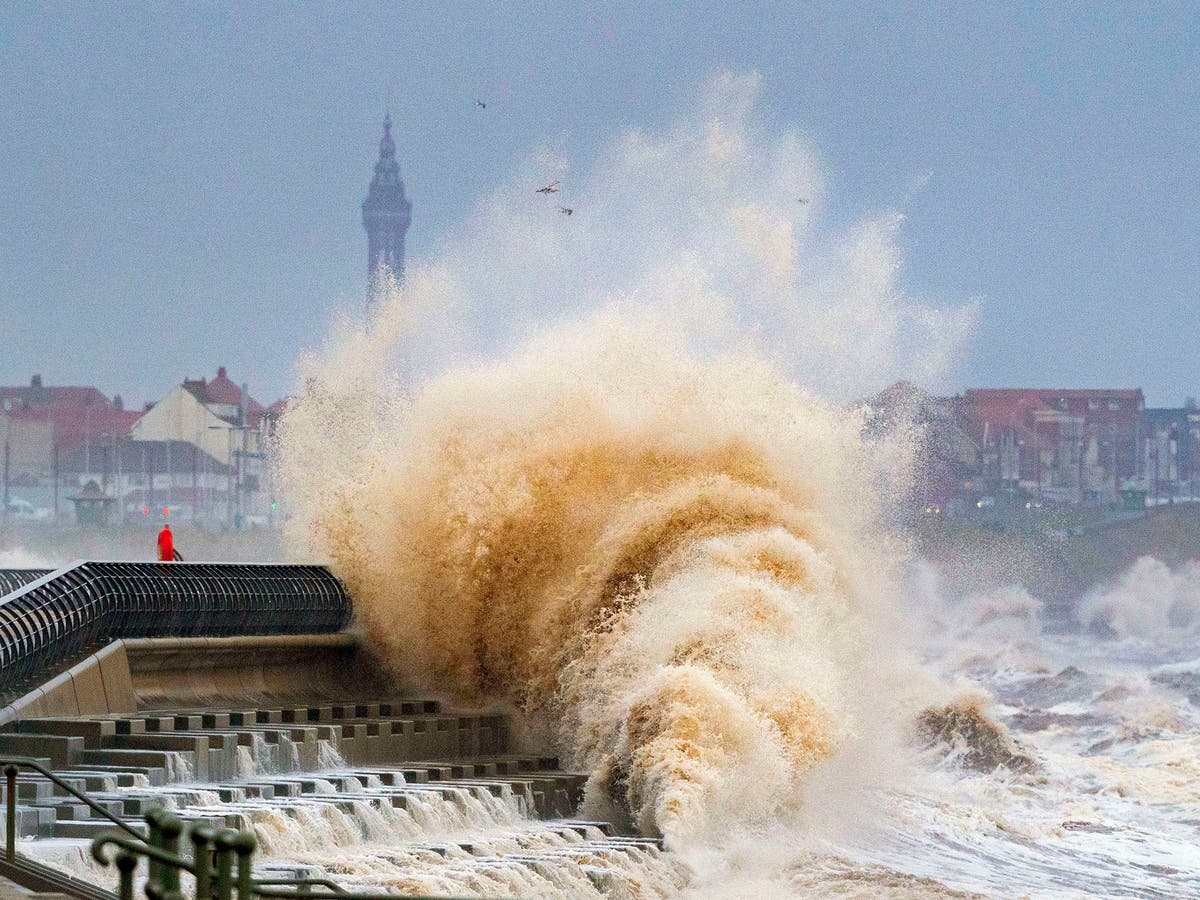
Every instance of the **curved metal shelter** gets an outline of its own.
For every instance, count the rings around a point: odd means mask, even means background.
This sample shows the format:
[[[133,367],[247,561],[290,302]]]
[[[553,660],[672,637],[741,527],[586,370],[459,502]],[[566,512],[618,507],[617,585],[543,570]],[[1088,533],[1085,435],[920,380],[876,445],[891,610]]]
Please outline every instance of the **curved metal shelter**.
[[[77,562],[40,576],[0,598],[0,691],[12,690],[25,679],[71,661],[82,652],[120,638],[314,634],[340,631],[351,616],[351,601],[342,583],[323,566],[223,563]]]
[[[51,569],[25,568],[15,568],[13,569],[0,569],[0,598],[19,589],[25,585],[41,578],[50,573]]]

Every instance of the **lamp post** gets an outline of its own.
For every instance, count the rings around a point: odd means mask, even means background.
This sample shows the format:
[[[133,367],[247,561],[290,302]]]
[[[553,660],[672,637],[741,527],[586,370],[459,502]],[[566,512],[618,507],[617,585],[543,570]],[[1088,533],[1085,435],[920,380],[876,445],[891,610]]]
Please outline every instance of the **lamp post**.
[[[234,494],[229,491],[230,477],[228,470],[226,479],[227,487],[227,514],[237,528],[241,527],[244,516],[243,501],[243,471],[244,459],[252,455],[246,448],[248,439],[248,432],[258,430],[244,425],[227,424],[222,426],[212,425],[207,426],[209,430],[224,430],[227,435],[227,465],[232,466],[232,461],[237,458],[235,490],[236,494],[236,517],[234,513]],[[233,432],[241,432],[243,449],[239,451],[233,448]]]
[[[226,463],[227,467],[226,476],[226,495],[227,521],[232,521],[233,517],[233,501],[231,489],[231,478],[230,471],[232,464],[233,453],[232,446],[232,431],[236,426],[229,424],[225,425],[211,425],[207,426],[208,430],[213,430],[224,431],[227,436],[227,452]]]
[[[10,474],[10,445],[8,433],[6,425],[4,447],[3,470],[3,506],[2,515],[4,520],[7,521],[9,504],[10,498],[9,494]]]

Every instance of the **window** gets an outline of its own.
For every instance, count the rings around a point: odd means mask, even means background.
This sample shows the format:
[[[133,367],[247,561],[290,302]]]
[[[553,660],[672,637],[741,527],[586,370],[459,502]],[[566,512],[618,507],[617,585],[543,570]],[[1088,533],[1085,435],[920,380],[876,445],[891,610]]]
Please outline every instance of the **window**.
[[[1110,398],[1107,402],[1107,406],[1108,410],[1113,411],[1117,411],[1120,409],[1120,405],[1119,400],[1114,398]]]
[[[1100,401],[1095,398],[1090,398],[1088,401],[1088,409],[1094,411],[1100,409]]]

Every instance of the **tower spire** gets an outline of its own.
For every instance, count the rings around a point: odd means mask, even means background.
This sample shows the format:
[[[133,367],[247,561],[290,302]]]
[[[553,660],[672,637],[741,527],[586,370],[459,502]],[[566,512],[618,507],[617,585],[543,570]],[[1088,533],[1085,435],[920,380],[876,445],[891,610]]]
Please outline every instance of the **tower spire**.
[[[384,126],[384,133],[380,143],[380,160],[382,161],[386,158],[394,158],[395,146],[391,133],[392,122],[389,111],[385,116],[383,124]]]
[[[382,285],[385,271],[391,272],[398,280],[403,277],[405,236],[411,220],[411,204],[406,197],[404,186],[395,157],[395,143],[391,133],[392,121],[390,112],[385,115],[377,160],[367,196],[362,205],[364,227],[368,237],[368,306]]]

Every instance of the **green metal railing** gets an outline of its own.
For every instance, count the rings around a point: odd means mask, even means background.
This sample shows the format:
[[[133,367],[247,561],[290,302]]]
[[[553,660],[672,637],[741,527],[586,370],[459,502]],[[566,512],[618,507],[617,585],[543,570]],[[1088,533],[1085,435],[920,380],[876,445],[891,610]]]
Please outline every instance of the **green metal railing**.
[[[11,863],[15,857],[17,806],[17,776],[21,767],[38,773],[72,796],[86,805],[94,812],[107,819],[139,841],[142,836],[124,821],[60,778],[35,759],[21,757],[0,760],[6,780],[6,834],[5,859]]]
[[[284,898],[303,897],[315,900],[382,900],[396,894],[347,891],[329,879],[315,878],[291,879],[253,879],[252,858],[258,844],[252,832],[229,829],[217,830],[205,824],[196,824],[186,829],[180,818],[162,809],[154,809],[145,814],[148,832],[145,840],[114,831],[102,832],[92,842],[92,855],[103,867],[114,863],[119,873],[118,900],[133,900],[135,876],[140,857],[147,857],[148,875],[144,889],[145,896],[151,900],[184,900],[180,878],[185,871],[194,877],[196,900],[250,900],[254,898]],[[185,831],[193,850],[190,860],[180,854],[180,844]],[[106,851],[115,846],[116,852],[111,859]]]
[[[117,827],[99,834],[92,842],[92,856],[102,866],[115,865],[119,875],[119,900],[133,900],[135,879],[141,858],[146,857],[148,871],[143,893],[150,900],[184,900],[180,879],[185,872],[194,878],[196,900],[218,900],[307,897],[311,900],[380,900],[397,896],[384,893],[352,892],[325,878],[278,879],[253,879],[251,862],[258,844],[252,832],[213,828],[201,822],[187,827],[180,818],[160,808],[145,813],[146,831],[145,835],[42,765],[38,760],[24,757],[0,758],[6,781],[6,830],[5,859],[11,863],[16,859],[17,801],[17,775],[22,768],[35,771]],[[179,853],[184,834],[193,849],[189,860]],[[116,848],[111,857],[108,848]]]

